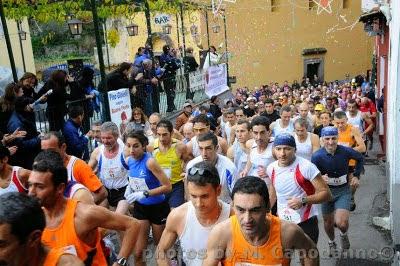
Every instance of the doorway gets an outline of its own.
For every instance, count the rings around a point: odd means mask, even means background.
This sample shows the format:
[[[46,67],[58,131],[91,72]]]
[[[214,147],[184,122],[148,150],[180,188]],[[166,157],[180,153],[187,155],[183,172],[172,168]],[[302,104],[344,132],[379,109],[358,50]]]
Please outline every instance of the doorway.
[[[317,75],[320,83],[324,81],[324,62],[322,58],[314,58],[312,59],[304,59],[304,76],[309,78],[312,82],[314,75]]]

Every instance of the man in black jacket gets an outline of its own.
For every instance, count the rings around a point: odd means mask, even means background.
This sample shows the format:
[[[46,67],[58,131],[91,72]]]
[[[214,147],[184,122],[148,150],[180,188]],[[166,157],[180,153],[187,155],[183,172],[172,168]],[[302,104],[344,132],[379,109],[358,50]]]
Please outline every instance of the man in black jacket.
[[[187,90],[186,99],[193,99],[194,94],[195,93],[190,90],[189,73],[193,72],[197,70],[199,66],[195,59],[193,55],[193,49],[192,47],[188,47],[185,51],[185,56],[183,59],[184,68],[185,72],[185,77],[187,84]]]
[[[166,70],[163,75],[163,79],[164,89],[166,93],[167,99],[167,112],[173,112],[176,108],[174,102],[175,97],[176,81],[176,71],[180,68],[180,64],[181,64],[180,60],[176,58],[176,52],[172,47],[172,50],[168,44],[163,47],[163,53],[160,57],[160,67]]]

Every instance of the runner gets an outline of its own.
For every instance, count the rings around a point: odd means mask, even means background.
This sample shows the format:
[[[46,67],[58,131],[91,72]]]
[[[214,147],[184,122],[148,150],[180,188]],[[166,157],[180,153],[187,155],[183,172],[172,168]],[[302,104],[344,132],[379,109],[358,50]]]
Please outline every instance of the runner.
[[[12,192],[0,195],[0,239],[2,243],[0,246],[0,265],[15,266],[83,266],[84,264],[75,256],[71,254],[66,254],[63,250],[55,249],[50,249],[41,243],[41,237],[46,225],[45,215],[38,201],[22,193]]]
[[[102,228],[111,230],[124,231],[124,236],[118,256],[118,264],[114,262],[114,266],[118,265],[127,265],[126,260],[130,254],[135,244],[139,229],[139,225],[137,221],[127,216],[114,213],[101,206],[91,205],[86,204],[70,199],[66,199],[63,195],[65,187],[68,181],[67,171],[64,165],[63,160],[59,153],[54,151],[42,151],[44,159],[35,163],[28,181],[29,185],[29,195],[39,199],[46,216],[46,227],[43,232],[42,239],[43,244],[51,248],[63,248],[78,256],[86,265],[101,266],[106,265],[106,260],[104,256],[100,242],[101,239],[99,229]]]
[[[350,244],[347,234],[349,223],[349,214],[351,199],[351,192],[349,184],[357,188],[359,184],[359,179],[363,166],[364,159],[362,155],[353,149],[338,144],[338,129],[334,127],[326,127],[322,129],[321,135],[323,147],[313,154],[311,161],[315,164],[322,174],[330,189],[334,200],[321,204],[324,221],[324,228],[329,238],[328,242],[331,256],[336,253],[337,245],[336,247],[334,228],[335,224],[340,231],[341,243],[342,250],[349,250]],[[356,160],[354,175],[350,180],[348,175],[349,171],[349,162],[350,158]]]
[[[212,230],[209,236],[207,246],[207,255],[203,265],[239,265],[289,265],[288,253],[294,249],[301,249],[305,263],[305,265],[319,265],[319,259],[317,247],[310,238],[304,234],[300,227],[295,224],[282,221],[278,218],[268,213],[270,209],[268,190],[265,182],[256,177],[244,177],[237,181],[232,192],[233,204],[235,215],[229,219],[216,225]]]
[[[185,124],[181,127],[183,128],[182,131],[184,137],[183,142],[186,145],[194,136],[193,127],[193,123],[189,122]]]
[[[8,149],[0,143],[0,195],[9,192],[18,192],[27,193],[27,182],[29,177],[30,171],[21,167],[8,165],[8,162],[10,157],[10,153]]]
[[[126,189],[125,198],[129,204],[135,203],[133,209],[133,217],[139,220],[140,230],[137,242],[134,249],[135,265],[145,265],[143,258],[144,251],[147,247],[148,239],[151,225],[154,242],[156,246],[160,239],[165,226],[166,220],[170,209],[164,193],[170,193],[172,187],[166,175],[155,159],[151,157],[151,154],[146,152],[146,148],[148,144],[148,139],[142,132],[128,132],[126,139],[126,146],[130,152],[127,163],[129,167],[129,184]]]
[[[294,130],[294,126],[292,120],[291,122],[292,111],[291,107],[287,105],[283,106],[280,110],[280,119],[278,119],[270,125],[270,130],[272,131],[272,135],[275,136],[281,133],[292,133]]]
[[[67,169],[68,173],[68,182],[73,181],[77,182],[83,185],[92,192],[94,199],[94,203],[99,204],[107,198],[107,191],[98,178],[94,173],[90,166],[88,165],[82,160],[74,156],[68,155],[66,152],[66,146],[65,139],[61,133],[53,131],[45,134],[41,140],[41,146],[42,150],[50,149],[55,151],[59,153],[63,159],[64,165]]]
[[[372,133],[373,133],[374,127],[374,123],[367,113],[363,112],[360,111],[357,104],[355,100],[352,99],[348,101],[347,105],[347,109],[346,116],[347,114],[348,123],[359,129],[366,142],[366,136]],[[368,125],[368,127],[364,129],[364,125]]]
[[[286,133],[276,136],[274,143],[274,154],[278,160],[267,166],[267,172],[272,182],[273,187],[269,194],[275,194],[277,199],[277,212],[279,217],[284,220],[298,224],[309,237],[317,244],[319,234],[318,221],[317,217],[318,213],[317,204],[331,200],[331,195],[328,187],[322,178],[320,173],[316,166],[309,161],[296,154],[297,150],[295,139],[292,135]],[[303,130],[307,133],[305,126]]]
[[[307,120],[308,124],[307,125],[307,131],[309,132],[313,132],[314,125],[313,116],[314,115],[311,115],[308,103],[304,101],[299,106],[298,112],[299,110],[299,115],[293,119],[296,120],[299,118],[302,118],[306,120]]]
[[[127,213],[128,205],[124,197],[125,190],[128,184],[128,166],[125,161],[124,151],[125,145],[119,141],[119,130],[117,125],[112,122],[106,122],[102,124],[100,129],[101,133],[101,138],[103,145],[100,146],[93,151],[90,158],[89,165],[92,169],[97,169],[97,173],[101,181],[106,189],[108,194],[107,199],[102,202],[101,205],[107,208],[110,206],[117,209],[115,211],[121,214]]]
[[[226,203],[230,203],[231,201],[230,193],[232,189],[233,185],[235,181],[235,175],[237,172],[236,168],[233,162],[228,158],[224,156],[217,153],[218,145],[218,139],[212,132],[208,132],[199,136],[198,139],[199,150],[201,151],[201,155],[188,162],[186,166],[186,172],[197,163],[203,161],[207,161],[216,167],[220,178],[220,183],[222,188],[221,194],[219,198]]]
[[[167,219],[167,224],[157,248],[157,261],[158,265],[171,265],[167,262],[174,258],[168,257],[177,239],[179,239],[179,244],[183,254],[182,259],[186,266],[201,266],[206,250],[206,246],[209,233],[215,225],[229,218],[231,213],[230,206],[218,199],[221,189],[220,181],[217,169],[209,162],[199,162],[189,169],[187,179],[187,186],[189,198],[189,202],[182,205],[171,212]]]
[[[227,141],[228,145],[228,146],[233,144],[232,138],[234,141],[234,126],[236,125],[235,110],[232,108],[228,108],[225,114],[225,118],[226,122],[222,128],[221,126],[221,129],[222,137]]]
[[[311,157],[313,153],[314,152],[320,148],[320,144],[318,136],[312,133],[308,132],[307,127],[308,129],[309,121],[303,118],[299,118],[294,121],[295,132],[293,133],[296,143],[296,155],[311,161]]]
[[[153,146],[153,142],[154,140],[157,136],[157,125],[160,121],[162,118],[160,114],[158,113],[154,113],[152,114],[151,114],[148,120],[150,125],[150,130],[146,132],[144,132],[149,141],[149,145],[150,147]],[[180,132],[178,130],[174,129],[173,132],[173,138],[177,139],[178,140],[183,140],[184,138]]]
[[[323,111],[319,113],[319,119],[320,125],[314,128],[314,134],[318,135],[318,137],[321,137],[321,132],[322,128],[329,126],[333,126],[332,121],[332,116],[330,112],[328,111]]]
[[[184,172],[184,164],[187,163],[188,159],[186,152],[186,146],[182,143],[172,138],[173,126],[169,120],[161,120],[157,126],[157,134],[158,138],[154,140],[153,153],[153,157],[161,167],[168,178],[172,186],[172,191],[166,195],[166,200],[168,201],[170,208],[176,208],[184,203],[184,185],[182,173]]]
[[[201,152],[200,151],[198,140],[197,141],[198,136],[205,133],[210,132],[210,122],[206,115],[200,114],[193,119],[193,130],[195,135],[191,140],[186,146],[189,154],[190,155],[194,158],[200,156]],[[227,141],[224,139],[218,136],[217,138],[218,142],[218,153],[224,155],[226,154],[228,148]]]
[[[235,127],[235,133],[237,140],[233,144],[227,151],[227,156],[230,160],[234,162],[237,170],[237,175],[239,175],[245,168],[248,160],[248,156],[249,150],[246,146],[247,141],[251,138],[250,132],[251,128],[250,127],[250,123],[246,120],[239,120]]]

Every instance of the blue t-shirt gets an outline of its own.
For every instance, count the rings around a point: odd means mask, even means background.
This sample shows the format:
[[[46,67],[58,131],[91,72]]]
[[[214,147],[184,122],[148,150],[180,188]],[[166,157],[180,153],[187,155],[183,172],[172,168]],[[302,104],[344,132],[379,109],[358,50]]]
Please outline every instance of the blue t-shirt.
[[[147,191],[161,186],[161,184],[151,171],[147,168],[146,164],[148,160],[152,157],[149,153],[145,153],[138,161],[129,156],[128,162],[129,170],[129,184],[134,191]],[[159,194],[161,195],[151,196],[138,201],[140,204],[147,205],[152,205],[162,203],[165,199],[165,194]]]

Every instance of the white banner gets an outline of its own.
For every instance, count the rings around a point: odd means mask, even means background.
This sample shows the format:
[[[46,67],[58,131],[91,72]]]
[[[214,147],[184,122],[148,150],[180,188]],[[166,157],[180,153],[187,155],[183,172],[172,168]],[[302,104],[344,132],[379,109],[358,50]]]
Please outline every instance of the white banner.
[[[157,14],[154,18],[154,23],[157,25],[167,25],[171,20],[171,16],[167,14]]]
[[[219,64],[221,65],[210,66],[207,70],[205,77],[205,91],[208,96],[211,97],[215,95],[218,95],[228,90],[229,90],[229,88],[227,84],[227,68],[226,64]]]
[[[131,106],[129,90],[127,89],[121,89],[117,90],[108,92],[109,106],[111,121],[117,124],[121,133],[121,124],[123,129],[122,131],[124,131],[125,126],[128,122],[132,115],[132,111]]]
[[[204,72],[201,70],[196,70],[198,71],[190,72],[189,75],[189,79],[190,91],[192,92],[197,91],[203,89],[204,91],[205,87],[205,81]]]

